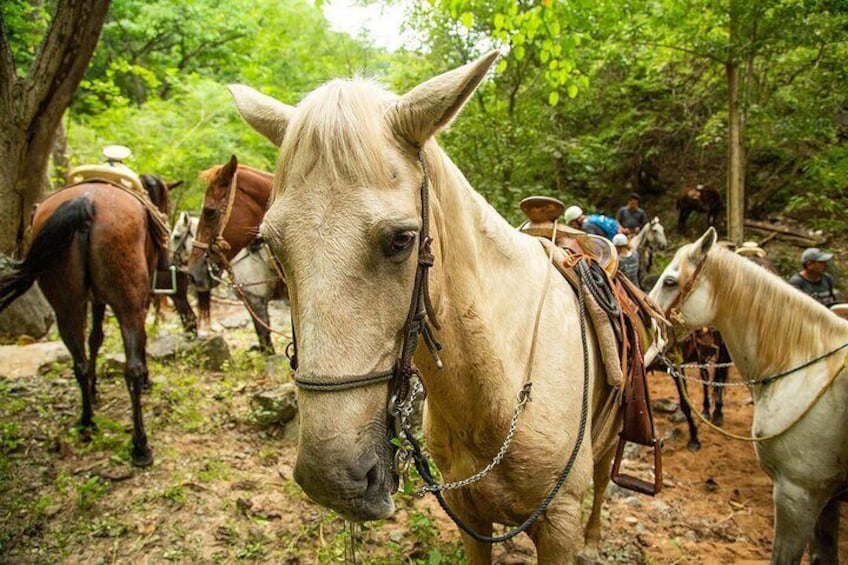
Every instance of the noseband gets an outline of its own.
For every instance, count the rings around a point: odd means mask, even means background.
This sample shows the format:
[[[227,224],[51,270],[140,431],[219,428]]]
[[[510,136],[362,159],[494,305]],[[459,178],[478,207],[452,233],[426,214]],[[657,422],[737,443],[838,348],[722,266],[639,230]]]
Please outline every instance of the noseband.
[[[391,429],[394,418],[395,407],[406,400],[410,392],[412,378],[421,375],[412,360],[418,344],[418,337],[422,337],[436,364],[440,369],[442,364],[437,354],[442,347],[436,340],[430,326],[440,330],[429,295],[429,269],[434,265],[434,257],[431,250],[432,240],[429,234],[429,186],[427,170],[422,152],[419,148],[418,158],[422,172],[422,179],[420,189],[422,226],[419,236],[418,259],[410,305],[403,329],[403,338],[400,354],[391,368],[358,375],[314,375],[306,378],[298,375],[297,344],[293,324],[292,329],[292,341],[287,350],[296,386],[304,390],[319,392],[336,392],[369,386],[385,382],[390,383],[387,407],[387,415]]]

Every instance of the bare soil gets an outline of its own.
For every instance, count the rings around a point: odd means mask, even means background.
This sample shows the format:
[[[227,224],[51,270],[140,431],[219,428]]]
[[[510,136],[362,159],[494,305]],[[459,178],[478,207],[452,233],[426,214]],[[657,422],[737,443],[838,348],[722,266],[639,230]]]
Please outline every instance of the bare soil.
[[[351,533],[343,519],[309,501],[290,477],[295,456],[294,430],[280,427],[262,428],[253,419],[252,394],[290,380],[281,358],[267,359],[246,349],[256,339],[239,306],[216,303],[212,320],[228,320],[229,329],[212,326],[225,333],[234,359],[224,372],[201,370],[199,360],[187,357],[166,363],[150,362],[153,389],[144,397],[147,430],[156,459],[152,467],[141,470],[128,466],[130,419],[128,395],[121,375],[100,373],[99,429],[89,444],[69,429],[79,416],[79,391],[68,364],[58,364],[32,378],[0,379],[0,563],[233,563],[247,561],[266,563],[320,563],[343,562]],[[702,427],[702,450],[688,452],[686,425],[673,423],[668,414],[657,414],[658,431],[665,436],[665,489],[656,499],[612,488],[605,512],[604,563],[767,563],[772,535],[771,481],[758,467],[752,445],[726,439]],[[359,563],[465,563],[456,530],[433,500],[397,495],[399,513],[392,519],[359,527],[355,551]],[[747,389],[732,388],[725,397],[725,426],[737,434],[749,433],[752,410]],[[495,548],[497,563],[535,563],[532,544],[525,538]],[[664,373],[650,376],[652,398],[677,400],[673,384]],[[106,353],[121,351],[116,325],[111,321],[107,328]],[[151,334],[179,332],[175,315],[171,312]],[[276,303],[271,320],[277,328],[288,328],[286,307]],[[630,469],[643,474],[649,465],[647,450],[628,462]],[[848,540],[841,541],[841,558],[848,558]],[[276,335],[275,342],[280,350],[285,339]]]

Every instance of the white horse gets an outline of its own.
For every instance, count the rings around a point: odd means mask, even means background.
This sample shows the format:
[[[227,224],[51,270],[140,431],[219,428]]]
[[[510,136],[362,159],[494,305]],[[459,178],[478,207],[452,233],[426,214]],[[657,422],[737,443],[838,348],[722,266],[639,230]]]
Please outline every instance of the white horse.
[[[241,250],[233,259],[230,264],[235,281],[231,282],[242,286],[243,298],[247,302],[246,307],[252,312],[251,317],[259,342],[260,349],[270,353],[274,351],[270,336],[270,319],[268,309],[269,302],[275,295],[278,285],[276,273],[270,265],[271,258],[265,246],[249,246]],[[185,267],[192,249],[192,243],[197,233],[199,219],[183,211],[173,227],[170,240],[170,248],[174,264]]]
[[[640,229],[639,233],[629,240],[628,245],[631,250],[637,252],[639,262],[638,281],[644,281],[652,266],[654,251],[658,249],[663,251],[667,246],[667,241],[664,229],[659,219],[656,215]]]
[[[473,188],[433,139],[436,133],[451,122],[482,80],[497,55],[495,51],[470,64],[438,76],[398,97],[365,80],[333,81],[312,92],[294,108],[242,85],[229,87],[245,120],[280,148],[272,203],[259,230],[284,268],[290,290],[298,366],[300,434],[294,477],[311,498],[353,520],[383,519],[395,512],[391,496],[397,484],[386,399],[397,389],[392,368],[404,359],[403,342],[417,275],[429,261],[428,242],[419,240],[426,224],[432,228],[434,262],[429,281],[444,369],[422,347],[414,354],[427,392],[424,425],[427,447],[446,480],[463,480],[488,466],[504,442],[525,379],[532,380],[532,398],[518,418],[514,438],[501,463],[475,484],[445,493],[449,507],[478,534],[491,535],[494,523],[519,525],[539,507],[566,466],[579,434],[583,398],[593,407],[602,405],[610,391],[588,327],[588,361],[584,363],[577,295],[552,266],[539,241],[512,228]],[[602,462],[595,466],[588,436],[577,451],[571,472],[545,512],[529,529],[540,563],[569,562],[578,548],[582,498],[595,472],[595,502],[586,534],[590,544],[599,541],[600,502],[608,481],[613,442],[609,437],[595,455]],[[468,563],[491,562],[491,547],[462,532]],[[585,368],[589,393],[583,394]]]
[[[654,287],[650,296],[668,313],[689,328],[711,326],[719,330],[742,377],[747,381],[759,381],[775,375],[780,377],[765,384],[755,384],[750,388],[754,401],[753,436],[763,438],[754,445],[760,464],[773,481],[775,519],[772,563],[799,563],[807,543],[811,544],[811,562],[836,563],[839,516],[839,498],[848,485],[848,373],[845,347],[848,342],[848,323],[778,277],[746,259],[715,245],[716,233],[711,227],[697,242],[681,247]]]

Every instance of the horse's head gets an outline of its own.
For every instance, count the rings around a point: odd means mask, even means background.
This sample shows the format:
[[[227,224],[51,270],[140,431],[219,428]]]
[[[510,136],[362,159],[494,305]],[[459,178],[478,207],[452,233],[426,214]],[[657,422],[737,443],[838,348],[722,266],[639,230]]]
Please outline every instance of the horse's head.
[[[146,191],[152,203],[166,216],[170,216],[170,191],[183,183],[183,181],[176,181],[165,183],[160,177],[150,174],[142,174],[139,178]]]
[[[438,149],[431,138],[454,118],[484,76],[497,54],[491,53],[473,63],[431,79],[398,98],[366,80],[331,81],[310,94],[296,107],[288,106],[242,85],[230,86],[238,109],[247,122],[281,148],[274,183],[274,197],[260,230],[283,266],[290,291],[298,361],[300,433],[295,479],[313,499],[356,521],[383,518],[395,511],[391,495],[397,485],[387,413],[388,386],[385,379],[370,384],[325,392],[302,388],[304,382],[343,386],[359,377],[390,374],[401,355],[404,325],[409,314],[419,257],[424,171],[419,155],[428,162],[431,195],[437,193],[436,179],[441,170],[435,159]]]
[[[238,160],[234,154],[226,164],[213,167],[200,175],[208,184],[204,197],[202,210],[188,263],[188,272],[198,289],[207,290],[217,285],[217,281],[210,275],[210,269],[219,272],[224,268],[223,260],[231,257],[231,245],[224,236],[224,232],[227,228],[232,207],[231,192],[237,190],[233,183],[238,167]]]
[[[650,296],[672,321],[677,321],[690,328],[710,325],[715,315],[712,282],[705,276],[699,276],[706,260],[717,239],[715,228],[709,228],[702,237],[693,243],[685,245],[678,250],[673,259],[660,276],[657,282],[651,291]]]
[[[176,265],[183,265],[187,260],[192,250],[192,243],[197,230],[198,219],[191,217],[186,211],[181,211],[172,229],[170,237],[169,246],[172,258],[172,263]]]
[[[666,249],[668,244],[664,229],[658,217],[655,216],[644,229],[647,229],[646,240],[648,244],[655,248],[662,249]]]

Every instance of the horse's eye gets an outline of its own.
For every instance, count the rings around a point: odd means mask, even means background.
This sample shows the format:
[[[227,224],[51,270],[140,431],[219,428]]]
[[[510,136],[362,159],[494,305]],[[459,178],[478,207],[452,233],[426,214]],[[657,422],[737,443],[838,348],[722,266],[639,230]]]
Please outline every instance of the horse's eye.
[[[217,216],[218,210],[212,208],[204,207],[202,212],[204,217],[207,221],[213,221]]]
[[[400,262],[406,259],[410,254],[417,237],[416,231],[401,231],[399,232],[393,232],[386,234],[383,251],[386,257],[395,262]]]
[[[663,281],[663,285],[666,287],[672,287],[677,286],[678,282],[676,278],[670,277],[666,277]]]

